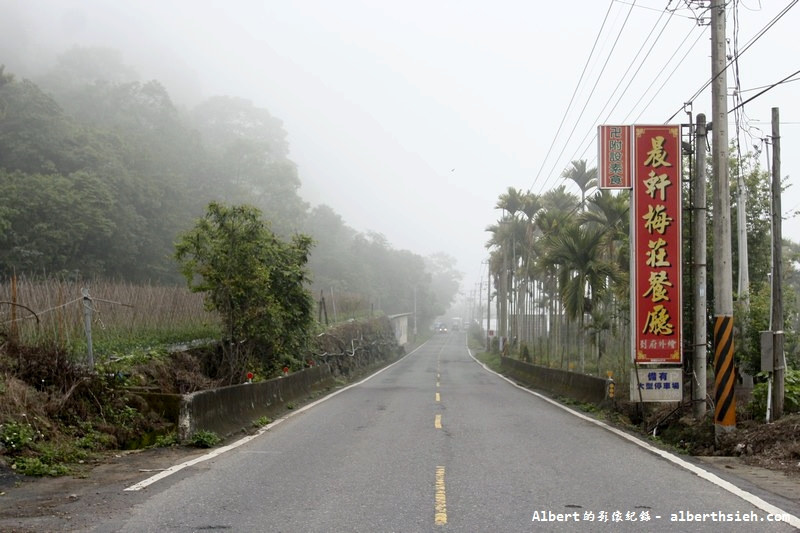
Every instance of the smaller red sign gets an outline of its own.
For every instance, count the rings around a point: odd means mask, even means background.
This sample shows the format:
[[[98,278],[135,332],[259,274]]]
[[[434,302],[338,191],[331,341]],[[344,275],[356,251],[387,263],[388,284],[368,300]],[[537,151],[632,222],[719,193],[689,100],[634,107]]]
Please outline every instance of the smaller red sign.
[[[599,166],[598,171],[600,179],[600,188],[611,189],[631,188],[631,126],[617,125],[599,125],[598,130],[598,156]]]

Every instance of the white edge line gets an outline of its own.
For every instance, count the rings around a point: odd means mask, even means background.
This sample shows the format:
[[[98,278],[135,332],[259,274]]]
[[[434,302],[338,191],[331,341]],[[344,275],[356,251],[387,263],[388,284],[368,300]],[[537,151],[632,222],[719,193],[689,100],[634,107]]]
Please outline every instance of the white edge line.
[[[288,414],[260,428],[255,434],[244,437],[228,445],[213,450],[203,455],[173,466],[131,486],[124,489],[124,491],[138,491],[187,467],[206,461],[238,447],[254,439],[288,419],[299,414],[352,388],[362,384],[401,362],[407,357],[413,354],[425,345],[427,341],[393,363],[379,370],[365,378],[327,395]]]
[[[594,418],[587,416],[541,394],[519,385],[512,380],[494,371],[475,357],[467,345],[467,350],[470,357],[487,371],[494,374],[515,387],[539,398],[557,407],[562,409],[579,418],[594,424],[623,438],[634,444],[679,466],[712,483],[758,508],[770,514],[788,516],[789,520],[775,523],[788,523],[795,527],[800,529],[800,518],[777,507],[706,470],[684,460],[673,454],[658,448],[623,431]]]

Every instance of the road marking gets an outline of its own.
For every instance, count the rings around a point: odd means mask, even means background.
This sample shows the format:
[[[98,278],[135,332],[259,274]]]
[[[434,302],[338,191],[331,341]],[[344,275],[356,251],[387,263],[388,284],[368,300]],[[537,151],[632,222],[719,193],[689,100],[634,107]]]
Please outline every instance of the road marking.
[[[435,396],[436,402],[440,402],[441,400],[440,393],[438,392],[436,392]]]
[[[441,429],[442,427],[441,418],[441,414],[436,414],[434,423],[435,429]]]
[[[606,423],[578,412],[543,395],[519,385],[510,379],[494,371],[475,357],[467,346],[467,351],[470,357],[487,371],[496,375],[518,389],[537,397],[581,419],[601,427],[638,446],[673,463],[691,472],[701,478],[740,498],[765,512],[775,515],[787,515],[789,519],[783,521],[789,523],[796,528],[800,528],[800,518],[787,512],[752,494],[708,471],[664,450],[658,448]]]
[[[443,525],[447,524],[446,496],[445,487],[445,467],[439,465],[436,469],[435,494],[435,525]]]
[[[427,341],[398,360],[362,380],[347,386],[313,402],[293,411],[269,424],[262,427],[254,434],[242,438],[226,446],[221,447],[201,456],[168,468],[161,472],[144,480],[124,489],[124,491],[138,491],[187,467],[206,461],[238,447],[260,436],[284,421],[303,412],[348,390],[366,382],[399,363],[419,350],[427,343]]]

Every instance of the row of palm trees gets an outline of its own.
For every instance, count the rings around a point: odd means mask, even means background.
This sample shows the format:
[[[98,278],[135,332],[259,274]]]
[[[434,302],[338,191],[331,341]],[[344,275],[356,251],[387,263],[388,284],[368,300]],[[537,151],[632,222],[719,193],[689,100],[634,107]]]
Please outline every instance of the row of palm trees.
[[[492,235],[486,245],[490,252],[489,267],[495,290],[499,335],[507,339],[507,346],[524,358],[537,363],[600,374],[606,371],[624,372],[628,356],[629,286],[628,234],[629,220],[629,195],[626,190],[618,193],[597,189],[596,168],[587,168],[585,160],[574,161],[561,177],[575,183],[580,190],[580,198],[566,190],[565,183],[541,195],[510,188],[497,199],[496,208],[502,211],[500,219],[486,229]]]

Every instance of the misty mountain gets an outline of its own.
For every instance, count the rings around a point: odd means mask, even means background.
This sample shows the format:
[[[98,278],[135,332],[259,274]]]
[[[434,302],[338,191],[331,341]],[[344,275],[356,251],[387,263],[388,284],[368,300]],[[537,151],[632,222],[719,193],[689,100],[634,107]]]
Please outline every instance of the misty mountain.
[[[104,276],[139,281],[179,282],[173,257],[175,237],[193,223],[210,201],[257,206],[276,233],[284,237],[303,231],[316,240],[310,263],[315,291],[348,301],[351,306],[394,313],[412,311],[415,298],[419,309],[431,318],[445,311],[456,292],[460,274],[447,268],[430,271],[436,264],[406,250],[395,250],[380,234],[359,234],[327,205],[312,207],[298,195],[301,183],[296,164],[290,159],[287,134],[280,119],[247,100],[233,96],[217,95],[189,108],[176,104],[163,84],[156,80],[141,81],[113,50],[98,48],[72,48],[58,57],[52,68],[33,79],[20,79],[3,70],[0,88],[0,184],[5,192],[0,202],[0,274],[29,273],[77,277]],[[433,289],[433,279],[451,281]]]

